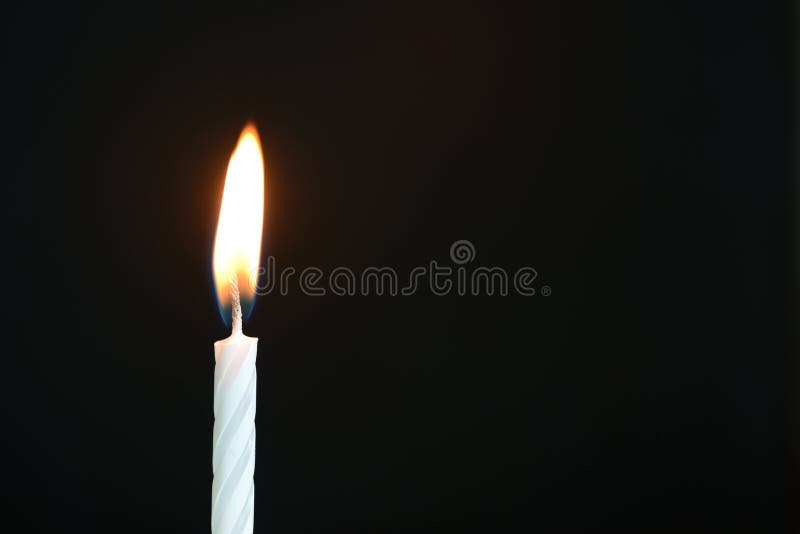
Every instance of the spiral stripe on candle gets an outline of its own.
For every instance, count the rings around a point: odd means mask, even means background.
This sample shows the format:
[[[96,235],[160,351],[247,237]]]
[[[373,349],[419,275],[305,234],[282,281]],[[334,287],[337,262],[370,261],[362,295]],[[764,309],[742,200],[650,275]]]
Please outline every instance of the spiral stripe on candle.
[[[256,369],[257,339],[242,336],[239,340],[219,342],[215,347],[217,363],[215,374],[213,453],[212,463],[214,475],[212,487],[212,534],[252,534],[253,520],[255,449]]]

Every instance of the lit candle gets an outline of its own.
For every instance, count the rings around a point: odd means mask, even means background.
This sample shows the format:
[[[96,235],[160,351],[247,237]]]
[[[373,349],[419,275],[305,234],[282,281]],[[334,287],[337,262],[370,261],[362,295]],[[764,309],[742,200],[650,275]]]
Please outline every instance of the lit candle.
[[[246,337],[242,331],[243,318],[253,302],[255,292],[251,277],[257,270],[259,264],[264,200],[264,165],[258,133],[253,125],[247,125],[243,130],[228,166],[215,242],[213,261],[214,280],[223,318],[230,318],[232,329],[231,336],[214,344],[216,366],[214,377],[213,471],[211,525],[213,534],[249,534],[253,532],[254,510],[255,425],[256,397],[256,368],[257,338]]]

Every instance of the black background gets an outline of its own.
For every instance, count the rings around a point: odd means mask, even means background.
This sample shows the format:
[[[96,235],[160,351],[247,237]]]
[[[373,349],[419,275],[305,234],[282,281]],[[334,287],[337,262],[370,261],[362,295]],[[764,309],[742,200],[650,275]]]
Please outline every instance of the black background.
[[[211,249],[227,160],[245,120],[255,119],[262,136],[268,173],[264,249],[283,266],[393,266],[403,272],[434,259],[446,264],[451,242],[468,238],[478,250],[474,265],[534,266],[553,295],[528,297],[307,297],[298,292],[261,298],[245,331],[260,338],[255,532],[445,532],[563,531],[670,532],[792,532],[795,473],[792,434],[794,377],[792,120],[793,15],[788,5],[639,2],[610,6],[606,2],[537,3],[527,6],[386,6],[269,5],[168,8],[16,6],[3,15],[5,130],[3,169],[5,290],[0,441],[3,524],[15,532],[208,532],[210,516],[213,341],[227,335],[217,312],[210,274]]]

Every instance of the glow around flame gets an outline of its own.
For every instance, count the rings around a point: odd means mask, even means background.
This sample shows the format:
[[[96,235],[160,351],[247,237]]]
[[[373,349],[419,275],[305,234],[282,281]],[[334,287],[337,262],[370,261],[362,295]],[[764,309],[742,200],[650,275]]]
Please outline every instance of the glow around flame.
[[[243,130],[228,165],[214,247],[213,264],[214,282],[222,316],[229,324],[231,316],[231,279],[235,276],[238,283],[244,316],[251,310],[255,290],[253,280],[259,266],[263,218],[264,194],[264,163],[259,136],[254,124],[247,124]]]

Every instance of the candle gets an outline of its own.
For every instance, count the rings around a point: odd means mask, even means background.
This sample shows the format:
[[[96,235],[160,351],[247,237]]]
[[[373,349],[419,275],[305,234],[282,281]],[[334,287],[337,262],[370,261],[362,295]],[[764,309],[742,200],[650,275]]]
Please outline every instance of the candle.
[[[260,254],[264,191],[264,164],[258,134],[254,126],[249,124],[243,130],[228,166],[214,248],[213,265],[215,287],[223,318],[230,319],[232,330],[231,336],[214,344],[215,359],[214,388],[213,471],[211,525],[213,534],[249,534],[253,532],[254,510],[255,424],[256,398],[256,367],[257,339],[245,336],[242,330],[243,319],[253,302],[255,291],[250,276],[257,271]]]

